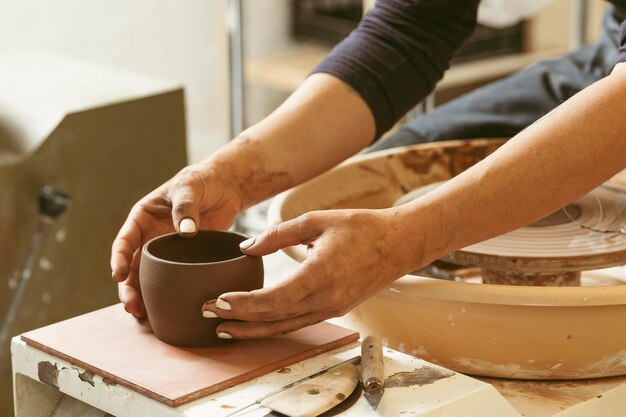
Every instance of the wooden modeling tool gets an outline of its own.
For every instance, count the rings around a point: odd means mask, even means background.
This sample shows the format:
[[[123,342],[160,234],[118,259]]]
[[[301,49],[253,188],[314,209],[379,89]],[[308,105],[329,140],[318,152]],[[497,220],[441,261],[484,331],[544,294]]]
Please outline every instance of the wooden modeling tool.
[[[369,335],[363,340],[361,348],[361,379],[363,384],[365,397],[374,410],[376,410],[384,392],[384,360],[381,340],[377,336]]]
[[[225,417],[233,417],[238,416],[252,407],[259,405],[290,417],[315,417],[329,410],[339,404],[353,392],[359,380],[358,364],[361,358],[357,356],[350,359],[289,384],[262,397]]]

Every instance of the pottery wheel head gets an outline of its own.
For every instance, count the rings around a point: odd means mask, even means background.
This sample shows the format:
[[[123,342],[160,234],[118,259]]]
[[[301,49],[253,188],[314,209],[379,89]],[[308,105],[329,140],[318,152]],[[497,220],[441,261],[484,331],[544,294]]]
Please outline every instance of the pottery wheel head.
[[[626,264],[626,189],[611,185],[602,185],[586,195],[549,216],[530,225],[467,247],[448,255],[445,259],[454,263],[504,270],[524,272],[557,271],[578,271]],[[395,202],[394,206],[409,202],[433,190],[444,182],[438,182],[419,188],[408,193]]]

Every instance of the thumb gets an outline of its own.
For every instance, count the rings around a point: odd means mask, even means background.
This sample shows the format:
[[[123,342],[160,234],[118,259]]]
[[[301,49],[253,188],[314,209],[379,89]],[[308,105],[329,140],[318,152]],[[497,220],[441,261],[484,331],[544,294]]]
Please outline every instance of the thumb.
[[[246,254],[256,256],[271,254],[283,248],[300,244],[307,244],[319,235],[317,225],[310,215],[305,215],[292,220],[277,224],[268,229],[256,238],[251,238],[240,243],[240,249]]]
[[[182,182],[174,186],[175,187],[170,194],[170,198],[172,205],[172,215],[173,225],[177,233],[184,237],[188,237],[196,235],[198,231],[199,220],[199,205],[203,190],[202,191],[202,184],[195,182]]]

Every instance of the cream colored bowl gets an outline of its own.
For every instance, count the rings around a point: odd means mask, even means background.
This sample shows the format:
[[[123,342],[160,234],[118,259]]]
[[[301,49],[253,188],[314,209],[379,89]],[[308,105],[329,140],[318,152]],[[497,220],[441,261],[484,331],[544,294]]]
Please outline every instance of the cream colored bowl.
[[[572,287],[524,287],[454,282],[411,276],[403,277],[359,306],[346,316],[345,322],[363,334],[377,334],[385,339],[387,346],[465,373],[498,377],[528,379],[569,379],[592,378],[626,374],[626,267],[617,267],[610,270],[583,273],[583,283],[592,286]],[[344,208],[387,208],[408,190],[451,178],[494,151],[503,140],[445,141],[437,144],[418,145],[359,156],[312,180],[277,197],[270,208],[270,223],[277,223],[313,210]],[[294,259],[301,261],[307,256],[303,246],[284,249]]]

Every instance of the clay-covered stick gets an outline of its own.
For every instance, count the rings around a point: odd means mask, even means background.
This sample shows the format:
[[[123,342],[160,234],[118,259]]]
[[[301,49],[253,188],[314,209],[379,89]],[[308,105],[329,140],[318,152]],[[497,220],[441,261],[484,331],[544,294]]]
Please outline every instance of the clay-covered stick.
[[[381,339],[378,336],[370,335],[363,340],[361,348],[361,377],[365,391],[369,392],[383,387],[384,379],[384,370],[383,355]]]

